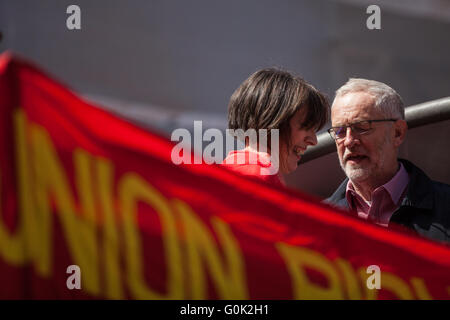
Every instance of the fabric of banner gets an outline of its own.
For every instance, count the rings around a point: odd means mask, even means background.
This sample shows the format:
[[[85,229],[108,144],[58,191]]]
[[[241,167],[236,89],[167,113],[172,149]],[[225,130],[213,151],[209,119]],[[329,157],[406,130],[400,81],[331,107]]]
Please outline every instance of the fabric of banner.
[[[171,154],[174,144],[168,139],[140,128],[83,100],[24,60],[6,53],[0,59],[0,299],[26,298],[49,299],[93,298],[98,299],[450,299],[450,248],[401,231],[382,228],[346,215],[303,193],[281,188],[233,172],[219,165],[195,164],[173,165]],[[327,178],[318,172],[316,177],[326,183]]]

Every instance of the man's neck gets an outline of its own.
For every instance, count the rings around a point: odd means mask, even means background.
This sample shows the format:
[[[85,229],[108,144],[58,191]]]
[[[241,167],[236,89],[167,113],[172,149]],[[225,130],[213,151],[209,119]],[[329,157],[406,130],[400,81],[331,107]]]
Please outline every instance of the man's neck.
[[[377,188],[370,185],[363,183],[357,183],[352,181],[352,184],[355,191],[358,195],[362,197],[365,201],[370,202],[372,199],[372,192]]]
[[[352,184],[357,194],[361,196],[364,200],[369,202],[372,201],[372,194],[375,189],[385,184],[391,180],[395,175],[398,171],[400,165],[397,161],[395,165],[391,167],[393,168],[385,173],[385,174],[373,177],[370,177],[368,180],[356,182],[352,181]]]

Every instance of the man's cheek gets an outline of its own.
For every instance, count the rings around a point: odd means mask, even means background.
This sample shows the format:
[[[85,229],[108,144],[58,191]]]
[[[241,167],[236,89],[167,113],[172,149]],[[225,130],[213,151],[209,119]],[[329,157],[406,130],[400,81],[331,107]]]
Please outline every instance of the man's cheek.
[[[340,161],[343,162],[343,158],[344,152],[343,150],[338,149],[338,156]]]

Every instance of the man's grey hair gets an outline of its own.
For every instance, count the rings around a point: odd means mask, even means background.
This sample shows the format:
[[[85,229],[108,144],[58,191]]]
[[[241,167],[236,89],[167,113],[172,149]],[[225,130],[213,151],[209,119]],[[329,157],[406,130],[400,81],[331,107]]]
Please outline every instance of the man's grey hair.
[[[404,104],[399,94],[393,89],[387,85],[381,82],[359,78],[350,78],[347,82],[336,91],[336,98],[348,94],[348,93],[365,92],[373,96],[375,100],[375,107],[388,118],[405,119]]]

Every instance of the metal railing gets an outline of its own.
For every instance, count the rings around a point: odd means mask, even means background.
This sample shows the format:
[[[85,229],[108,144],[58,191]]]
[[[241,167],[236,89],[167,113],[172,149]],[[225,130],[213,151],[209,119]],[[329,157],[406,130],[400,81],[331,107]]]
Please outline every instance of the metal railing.
[[[440,99],[410,106],[405,109],[405,117],[408,124],[408,128],[410,129],[450,119],[450,97],[446,97]],[[309,147],[302,158],[299,163],[304,163],[326,155],[330,153],[336,152],[336,146],[334,141],[327,132],[323,132],[318,135],[318,145],[311,147]]]

